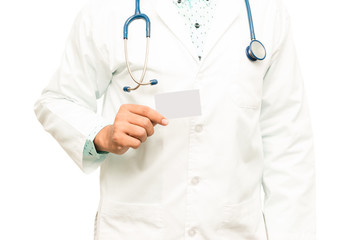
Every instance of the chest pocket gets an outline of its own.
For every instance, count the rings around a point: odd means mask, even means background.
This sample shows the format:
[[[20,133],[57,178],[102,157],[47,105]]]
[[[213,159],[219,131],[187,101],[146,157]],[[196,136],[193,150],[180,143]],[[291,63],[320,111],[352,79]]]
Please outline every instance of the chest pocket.
[[[251,62],[244,57],[241,62],[241,63],[236,66],[232,66],[229,70],[227,82],[228,84],[226,91],[229,91],[227,96],[237,107],[244,108],[253,109],[257,109],[261,106],[262,87],[264,72],[264,66],[263,62]]]
[[[266,71],[266,61],[261,61],[251,62],[246,56],[244,47],[248,42],[247,38],[243,40],[232,36],[238,36],[230,34],[219,41],[205,60],[204,75],[206,69],[206,79],[213,79],[216,83],[217,93],[222,93],[229,104],[239,108],[256,109],[260,107],[261,101],[263,78]]]
[[[240,76],[235,78],[230,82],[229,89],[229,96],[234,104],[239,107],[242,108],[256,109],[260,107],[261,102],[262,88],[262,77],[260,73],[254,72],[249,72],[246,74],[240,74]]]

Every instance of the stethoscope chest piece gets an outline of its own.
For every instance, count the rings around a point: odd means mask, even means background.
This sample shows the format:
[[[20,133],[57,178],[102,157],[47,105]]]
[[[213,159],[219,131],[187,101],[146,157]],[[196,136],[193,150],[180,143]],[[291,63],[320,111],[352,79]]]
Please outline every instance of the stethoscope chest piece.
[[[250,44],[246,49],[246,54],[250,61],[262,60],[265,59],[266,55],[266,50],[263,44],[259,41],[255,39],[253,40],[252,40]]]

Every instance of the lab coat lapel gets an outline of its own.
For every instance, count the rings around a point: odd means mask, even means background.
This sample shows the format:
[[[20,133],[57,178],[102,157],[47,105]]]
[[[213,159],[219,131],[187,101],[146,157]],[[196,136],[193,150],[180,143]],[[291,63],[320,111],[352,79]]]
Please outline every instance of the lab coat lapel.
[[[216,0],[216,6],[214,14],[214,18],[211,24],[205,44],[204,49],[203,60],[205,60],[222,36],[229,28],[236,18],[240,16],[240,11],[244,10],[241,4],[244,1],[226,0]],[[243,13],[246,14],[246,12]]]
[[[179,15],[176,7],[171,0],[156,0],[155,10],[163,22],[176,37],[183,45],[196,62],[198,62],[198,57],[196,53],[196,50],[192,43],[189,31],[186,27],[183,17]]]
[[[204,54],[201,62],[204,62],[205,58],[209,54],[223,34],[227,31],[229,27],[239,14],[242,9],[241,4],[240,6],[241,1],[229,0],[217,0],[216,5],[213,21],[205,43],[204,50]],[[196,62],[199,62],[195,47],[193,46],[189,32],[184,23],[183,17],[178,14],[176,7],[171,0],[156,0],[155,10],[161,19],[168,28],[173,32],[176,37],[184,46],[191,55]]]

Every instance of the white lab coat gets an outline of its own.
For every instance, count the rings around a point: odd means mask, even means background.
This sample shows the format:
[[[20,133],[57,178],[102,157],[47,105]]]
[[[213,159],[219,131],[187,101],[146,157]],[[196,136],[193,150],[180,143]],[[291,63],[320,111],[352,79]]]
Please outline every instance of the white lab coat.
[[[34,106],[36,115],[46,130],[54,136],[64,149],[83,171],[91,172],[101,164],[101,198],[95,224],[95,240],[179,240],[183,239],[220,240],[315,240],[314,225],[314,163],[312,134],[304,88],[293,43],[287,12],[278,0],[250,0],[255,27],[256,36],[267,48],[267,57],[264,61],[250,62],[244,53],[250,41],[247,15],[244,1],[228,0],[219,0],[205,47],[204,54],[200,63],[183,20],[171,0],[141,0],[141,11],[151,18],[151,40],[147,79],[159,79],[159,85],[152,87],[142,87],[131,93],[124,93],[122,87],[134,85],[125,67],[122,34],[124,21],[134,13],[134,1],[119,1],[103,0],[90,4],[82,10],[75,22],[60,67]],[[197,117],[173,119],[167,127],[156,125],[154,134],[138,150],[131,149],[124,155],[109,154],[104,161],[96,161],[90,158],[83,158],[83,149],[86,138],[93,129],[100,124],[112,123],[121,104],[128,103],[147,105],[154,108],[154,93],[199,89],[201,97],[202,115]],[[143,21],[135,21],[129,27],[129,56],[134,73],[138,78],[142,71],[145,49],[145,25]],[[97,99],[104,95],[103,114],[97,114]],[[261,199],[261,185],[265,192],[264,208]]]

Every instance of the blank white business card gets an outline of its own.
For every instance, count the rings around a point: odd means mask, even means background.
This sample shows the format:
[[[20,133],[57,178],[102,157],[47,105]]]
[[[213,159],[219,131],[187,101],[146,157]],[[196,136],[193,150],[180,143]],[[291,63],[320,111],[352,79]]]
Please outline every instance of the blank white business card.
[[[184,91],[163,93],[155,95],[155,106],[157,111],[164,116],[169,119],[189,117],[197,116],[201,115],[201,111],[200,94],[198,89],[194,90],[190,90]]]

